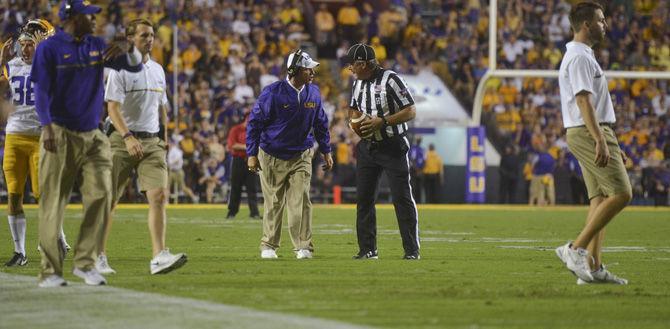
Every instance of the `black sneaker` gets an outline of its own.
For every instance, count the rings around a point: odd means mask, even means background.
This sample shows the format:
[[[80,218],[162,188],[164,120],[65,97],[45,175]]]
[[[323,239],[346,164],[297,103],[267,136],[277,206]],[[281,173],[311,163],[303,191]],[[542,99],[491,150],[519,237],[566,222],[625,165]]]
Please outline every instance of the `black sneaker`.
[[[20,253],[14,252],[14,254],[12,258],[7,262],[5,264],[6,267],[21,266],[25,266],[27,263],[27,257]]]
[[[372,259],[378,259],[378,254],[377,250],[373,250],[375,251],[361,252],[357,253],[359,254],[353,256],[352,258],[357,260]]]
[[[417,253],[413,253],[411,254],[405,254],[403,258],[403,259],[408,260],[418,260],[420,259],[420,255]]]
[[[235,218],[235,215],[231,214],[227,214],[227,216],[225,217],[227,220],[231,220]]]
[[[262,220],[262,217],[260,215],[256,214],[255,215],[251,215],[250,218],[250,219],[255,220]]]

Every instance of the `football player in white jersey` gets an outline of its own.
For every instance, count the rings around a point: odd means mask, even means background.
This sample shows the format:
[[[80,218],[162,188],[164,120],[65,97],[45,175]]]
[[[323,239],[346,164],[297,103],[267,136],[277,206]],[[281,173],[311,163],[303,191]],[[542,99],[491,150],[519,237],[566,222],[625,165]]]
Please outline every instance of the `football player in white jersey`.
[[[0,95],[10,94],[9,104],[13,107],[7,118],[5,148],[3,166],[8,192],[8,220],[10,229],[14,242],[14,253],[11,259],[4,266],[23,266],[27,264],[25,244],[26,220],[22,205],[27,176],[30,175],[33,195],[38,199],[39,193],[37,174],[39,155],[39,140],[41,132],[40,124],[35,109],[35,97],[30,76],[33,56],[38,43],[54,33],[54,28],[48,21],[41,19],[35,19],[27,22],[21,29],[17,41],[19,45],[19,52],[12,57],[12,49],[15,45],[15,41],[11,39],[4,43],[0,52],[0,64],[2,71],[0,78]],[[69,249],[61,227],[61,246],[67,250]]]

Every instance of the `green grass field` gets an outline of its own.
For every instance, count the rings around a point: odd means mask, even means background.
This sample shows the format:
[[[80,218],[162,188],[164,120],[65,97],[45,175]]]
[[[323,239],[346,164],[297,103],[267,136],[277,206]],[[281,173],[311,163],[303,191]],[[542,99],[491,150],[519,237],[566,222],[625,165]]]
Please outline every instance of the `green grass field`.
[[[260,260],[258,247],[261,230],[260,221],[245,219],[247,212],[244,208],[235,220],[226,221],[224,207],[169,208],[168,244],[172,251],[188,253],[189,261],[184,268],[164,276],[150,276],[148,267],[151,251],[144,208],[118,209],[108,252],[110,263],[119,273],[107,277],[111,286],[290,314],[295,314],[383,328],[581,328],[588,327],[625,328],[669,328],[670,322],[670,209],[628,208],[608,226],[604,259],[613,273],[629,279],[629,286],[601,285],[577,286],[574,278],[554,255],[554,248],[575,237],[583,224],[586,208],[569,207],[545,208],[478,206],[420,207],[420,225],[422,244],[421,261],[403,261],[401,244],[392,207],[385,206],[378,209],[379,261],[355,261],[350,258],[357,250],[355,231],[355,208],[315,206],[314,222],[315,259],[295,260],[286,230],[278,260]],[[29,265],[23,268],[2,268],[1,272],[31,276],[38,274],[39,258],[35,245],[37,228],[36,209],[27,209]],[[74,246],[81,210],[68,210],[65,227],[69,242]],[[3,262],[11,256],[12,246],[8,230],[5,223],[0,230],[0,258]],[[73,282],[81,281],[68,272],[65,278]],[[71,269],[71,254],[64,268]]]

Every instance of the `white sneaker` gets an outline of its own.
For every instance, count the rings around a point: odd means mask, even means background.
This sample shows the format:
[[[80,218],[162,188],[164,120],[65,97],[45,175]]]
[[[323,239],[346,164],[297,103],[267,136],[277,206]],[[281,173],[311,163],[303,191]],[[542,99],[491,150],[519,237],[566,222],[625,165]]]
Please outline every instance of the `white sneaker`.
[[[183,266],[187,261],[187,255],[183,253],[171,254],[168,249],[164,249],[151,260],[150,264],[150,268],[151,274],[164,274],[170,272]]]
[[[628,285],[628,280],[617,276],[608,271],[604,265],[605,264],[601,264],[601,266],[598,270],[590,272],[594,280],[591,282],[587,282],[578,277],[577,282],[578,285],[583,285],[593,283],[609,283],[621,285]]]
[[[95,267],[98,272],[105,275],[108,274],[114,274],[117,272],[110,266],[109,266],[107,257],[103,254],[99,254],[95,264]]]
[[[312,252],[310,250],[306,249],[301,249],[297,251],[296,256],[297,259],[309,259],[313,258]]]
[[[84,271],[78,268],[73,269],[73,274],[84,280],[87,285],[91,285],[95,286],[100,285],[104,285],[107,283],[105,278],[94,268],[87,271]]]
[[[261,251],[261,258],[264,259],[277,259],[278,257],[275,250],[271,249],[265,249]]]
[[[67,282],[60,276],[55,274],[53,274],[44,279],[37,284],[41,288],[49,288],[54,287],[67,286]]]
[[[593,280],[588,262],[588,251],[582,248],[575,250],[571,249],[571,242],[569,242],[555,249],[556,254],[566,265],[569,270],[579,278],[587,282],[592,282]]]

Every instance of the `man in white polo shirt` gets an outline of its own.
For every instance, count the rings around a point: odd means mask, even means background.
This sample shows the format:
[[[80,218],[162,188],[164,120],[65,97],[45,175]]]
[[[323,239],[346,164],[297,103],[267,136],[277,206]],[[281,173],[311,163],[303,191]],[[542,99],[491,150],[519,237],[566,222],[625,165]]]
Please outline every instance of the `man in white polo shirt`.
[[[143,70],[137,73],[122,71],[113,71],[109,74],[104,98],[108,103],[108,111],[112,124],[109,136],[113,157],[112,177],[113,205],[117,204],[128,182],[133,169],[137,170],[139,183],[141,191],[146,193],[149,204],[148,220],[153,250],[153,258],[150,263],[151,274],[167,273],[182,266],[188,260],[185,254],[171,254],[165,245],[166,215],[165,207],[169,194],[167,187],[167,166],[166,162],[167,142],[167,134],[159,128],[161,123],[165,128],[167,121],[167,107],[166,84],[164,70],[159,64],[149,58],[154,38],[154,30],[151,22],[145,19],[137,19],[130,22],[126,30],[126,36],[143,55]],[[96,267],[100,273],[109,274],[116,272],[109,266],[106,254],[106,245],[109,235],[112,221],[110,217],[106,222],[104,236],[101,242]]]
[[[572,8],[569,18],[574,32],[574,39],[566,45],[567,49],[560,67],[559,78],[563,120],[567,133],[567,140],[570,151],[576,156],[582,169],[590,201],[590,205],[585,226],[575,240],[556,249],[556,254],[578,278],[577,284],[601,283],[627,284],[627,280],[618,277],[607,271],[601,260],[602,246],[605,234],[605,225],[628,204],[632,196],[631,187],[624,164],[625,156],[619,147],[613,128],[616,119],[607,82],[602,69],[596,60],[591,47],[603,41],[607,26],[602,7],[598,4],[587,2],[578,4]]]

